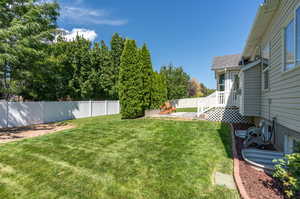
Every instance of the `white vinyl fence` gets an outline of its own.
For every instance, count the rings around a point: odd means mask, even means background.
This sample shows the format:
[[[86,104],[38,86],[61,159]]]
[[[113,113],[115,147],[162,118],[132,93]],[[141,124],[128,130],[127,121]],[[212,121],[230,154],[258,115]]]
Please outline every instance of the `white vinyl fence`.
[[[198,103],[201,103],[204,99],[205,97],[201,98],[188,98],[182,99],[172,100],[171,104],[177,108],[193,108],[198,107]]]
[[[57,102],[10,102],[0,101],[0,128],[10,127],[14,127],[27,126],[33,124],[38,124],[54,122],[80,118],[108,115],[118,114],[120,112],[120,108],[119,101],[79,101]]]

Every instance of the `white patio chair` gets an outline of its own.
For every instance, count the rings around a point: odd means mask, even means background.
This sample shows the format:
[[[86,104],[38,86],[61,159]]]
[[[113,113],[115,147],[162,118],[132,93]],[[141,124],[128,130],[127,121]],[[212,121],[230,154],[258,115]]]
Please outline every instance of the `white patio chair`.
[[[246,148],[253,144],[257,144],[259,146],[267,145],[271,143],[272,137],[272,132],[269,131],[269,127],[265,121],[261,121],[259,127],[260,128],[253,127],[249,128],[245,137],[245,139],[243,143]]]

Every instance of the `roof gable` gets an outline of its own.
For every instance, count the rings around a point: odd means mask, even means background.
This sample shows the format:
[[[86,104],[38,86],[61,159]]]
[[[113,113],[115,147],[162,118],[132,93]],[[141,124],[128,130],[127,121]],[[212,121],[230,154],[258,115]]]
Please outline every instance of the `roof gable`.
[[[241,60],[241,54],[235,54],[233,55],[217,56],[213,58],[213,61],[212,70],[215,70],[227,68],[234,68],[239,67],[239,63]]]

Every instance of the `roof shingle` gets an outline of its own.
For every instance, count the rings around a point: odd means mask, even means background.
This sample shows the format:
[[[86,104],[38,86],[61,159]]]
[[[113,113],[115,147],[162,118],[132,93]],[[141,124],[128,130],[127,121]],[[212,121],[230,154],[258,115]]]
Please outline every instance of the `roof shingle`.
[[[235,54],[233,55],[217,56],[213,58],[213,61],[212,70],[214,70],[226,68],[234,68],[239,67],[239,63],[241,59],[241,54]]]

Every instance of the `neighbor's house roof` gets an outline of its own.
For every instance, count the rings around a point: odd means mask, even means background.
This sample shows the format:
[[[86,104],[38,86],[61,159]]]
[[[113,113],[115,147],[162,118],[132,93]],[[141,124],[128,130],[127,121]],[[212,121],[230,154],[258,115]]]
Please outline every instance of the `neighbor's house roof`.
[[[241,59],[241,54],[232,54],[234,55],[217,56],[213,58],[213,61],[212,70],[219,70],[227,68],[227,69],[232,68],[240,68],[239,63]]]
[[[256,15],[255,20],[253,24],[250,32],[245,46],[242,55],[245,59],[250,58],[254,53],[256,49],[260,44],[262,38],[272,19],[276,11],[281,0],[265,0],[263,4],[260,5]]]

